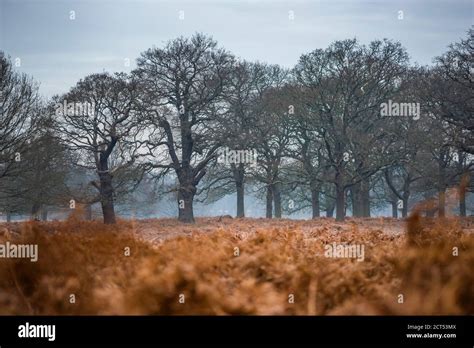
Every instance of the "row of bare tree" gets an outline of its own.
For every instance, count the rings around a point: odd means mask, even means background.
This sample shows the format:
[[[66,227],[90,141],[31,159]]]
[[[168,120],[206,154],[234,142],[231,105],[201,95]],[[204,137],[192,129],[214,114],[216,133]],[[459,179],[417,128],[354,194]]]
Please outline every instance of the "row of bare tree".
[[[66,93],[45,101],[39,98],[37,84],[27,76],[16,71],[8,57],[1,53],[0,98],[0,206],[8,213],[28,206],[32,215],[37,216],[44,205],[65,205],[77,202],[87,204],[100,203],[105,223],[116,223],[115,205],[146,180],[166,179],[177,200],[180,222],[194,222],[193,205],[194,200],[212,202],[235,192],[238,218],[245,215],[244,194],[253,191],[265,200],[267,218],[311,208],[313,218],[319,217],[321,209],[341,222],[349,206],[354,216],[367,216],[378,203],[391,204],[393,216],[406,215],[413,202],[432,197],[436,198],[438,215],[445,215],[446,193],[450,187],[458,188],[459,213],[466,216],[466,191],[473,189],[472,175],[474,148],[473,85],[474,31],[470,30],[466,39],[454,44],[429,67],[410,66],[407,53],[400,43],[380,39],[365,46],[354,39],[335,42],[326,48],[303,54],[293,69],[239,60],[209,37],[198,33],[190,38],[179,37],[161,48],[152,48],[142,53],[132,73],[103,73],[86,76]]]

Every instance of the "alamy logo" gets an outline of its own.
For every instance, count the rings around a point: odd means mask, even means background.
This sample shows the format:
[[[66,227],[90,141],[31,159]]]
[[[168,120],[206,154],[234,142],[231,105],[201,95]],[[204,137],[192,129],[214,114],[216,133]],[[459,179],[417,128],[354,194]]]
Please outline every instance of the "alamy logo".
[[[13,244],[8,241],[4,244],[0,244],[0,258],[29,258],[31,262],[37,262],[38,258],[38,245],[34,244]]]
[[[388,100],[388,103],[382,103],[380,106],[380,115],[383,117],[399,117],[397,116],[406,117],[411,117],[415,120],[418,120],[420,117],[420,103],[404,103],[392,102],[392,100]]]
[[[241,164],[239,163],[257,165],[257,155],[258,157],[257,151],[253,149],[251,150],[232,150],[228,148],[220,148],[218,152],[217,162],[227,164]]]
[[[55,108],[55,112],[56,116],[93,116],[95,108],[95,103],[85,102],[67,102],[67,100],[64,100],[63,103],[57,103]]]
[[[324,247],[325,251],[324,256],[328,258],[353,258],[360,262],[364,261],[365,255],[364,249],[364,245],[360,244],[343,244],[334,243],[330,244],[326,244]]]
[[[18,327],[18,337],[23,338],[48,338],[48,341],[55,341],[55,325],[41,325],[29,324],[27,321],[25,324]]]

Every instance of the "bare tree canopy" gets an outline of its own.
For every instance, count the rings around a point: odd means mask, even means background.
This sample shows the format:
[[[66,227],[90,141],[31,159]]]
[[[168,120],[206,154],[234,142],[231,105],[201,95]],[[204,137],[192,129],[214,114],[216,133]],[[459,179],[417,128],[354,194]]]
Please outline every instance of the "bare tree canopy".
[[[349,213],[355,217],[370,217],[373,213],[388,206],[393,217],[406,217],[417,202],[428,199],[437,203],[427,214],[445,215],[449,191],[456,189],[459,215],[468,215],[468,192],[473,192],[473,32],[471,28],[464,39],[450,45],[445,53],[436,57],[432,66],[410,64],[407,51],[400,42],[384,39],[363,44],[356,39],[337,40],[326,47],[302,54],[293,68],[236,58],[211,37],[200,33],[171,40],[162,46],[145,50],[137,59],[136,68],[129,73],[97,73],[86,76],[67,92],[44,102],[38,94],[37,84],[29,76],[15,71],[12,61],[1,51],[0,99],[0,205],[10,218],[12,212],[47,219],[48,209],[64,208],[76,202],[86,206],[90,219],[92,206],[99,202],[104,223],[115,224],[117,206],[125,206],[141,197],[148,202],[154,199],[161,204],[172,200],[180,222],[193,223],[196,205],[216,203],[230,195],[234,195],[236,217],[246,217],[247,199],[258,203],[267,218],[281,218],[285,215],[309,213],[314,220],[323,212],[341,222]]]
[[[104,73],[91,75],[82,80],[64,96],[57,98],[54,111],[58,119],[58,130],[64,142],[68,145],[70,149],[79,153],[77,165],[88,169],[92,169],[96,172],[98,179],[90,182],[98,191],[105,223],[115,223],[114,197],[115,193],[113,178],[131,166],[141,154],[140,150],[146,141],[140,139],[140,134],[144,130],[135,104],[138,98],[137,82],[124,74],[111,75]]]
[[[223,138],[216,129],[222,114],[223,91],[226,86],[226,81],[233,58],[228,52],[219,48],[214,40],[201,34],[196,34],[190,39],[182,37],[168,43],[164,49],[155,48],[144,52],[138,60],[138,68],[134,73],[141,81],[141,88],[145,96],[144,107],[153,126],[158,128],[164,133],[164,140],[156,144],[158,150],[164,147],[167,154],[166,162],[153,164],[155,168],[174,169],[178,180],[177,198],[179,209],[179,220],[185,222],[194,222],[193,202],[197,186],[205,174],[207,165],[214,158]]]

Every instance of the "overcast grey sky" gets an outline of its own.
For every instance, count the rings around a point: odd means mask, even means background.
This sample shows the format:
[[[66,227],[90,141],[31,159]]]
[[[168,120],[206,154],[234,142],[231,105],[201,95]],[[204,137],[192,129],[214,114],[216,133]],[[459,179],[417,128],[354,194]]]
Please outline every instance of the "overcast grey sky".
[[[301,54],[319,48],[323,48],[335,40],[356,37],[365,43],[378,38],[398,39],[407,49],[414,63],[430,64],[433,57],[442,53],[450,43],[465,37],[467,29],[474,23],[474,0],[410,0],[402,1],[375,0],[289,1],[213,0],[176,1],[150,0],[135,1],[127,0],[80,0],[76,1],[42,0],[0,0],[0,48],[14,59],[21,58],[21,65],[18,69],[34,76],[41,84],[40,92],[48,97],[54,94],[65,92],[81,78],[90,73],[105,71],[128,71],[135,66],[135,60],[142,51],[153,46],[162,46],[167,41],[181,35],[191,35],[196,31],[211,35],[223,46],[241,58],[279,64],[289,67],[294,65]],[[399,11],[403,11],[403,19],[399,21]],[[290,20],[290,10],[294,15],[294,20]],[[70,19],[72,10],[76,19]],[[131,64],[126,66],[127,58]]]

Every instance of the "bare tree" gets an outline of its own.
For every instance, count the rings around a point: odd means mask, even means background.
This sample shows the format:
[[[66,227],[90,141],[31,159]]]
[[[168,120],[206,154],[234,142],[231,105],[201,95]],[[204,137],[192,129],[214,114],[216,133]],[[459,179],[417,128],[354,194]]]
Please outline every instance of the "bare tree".
[[[336,218],[339,222],[345,218],[345,195],[348,188],[363,182],[365,199],[368,200],[368,179],[385,165],[386,154],[393,143],[390,134],[386,131],[384,121],[380,116],[380,105],[388,100],[395,89],[396,82],[403,72],[408,59],[405,51],[399,44],[388,41],[374,41],[367,47],[359,44],[355,39],[335,42],[327,50],[317,50],[302,56],[295,70],[296,77],[306,94],[308,107],[315,117],[319,119],[320,127],[319,131],[325,147],[328,162],[334,172],[332,181],[336,188]]]
[[[281,218],[282,214],[282,192],[281,167],[285,165],[288,147],[290,142],[291,134],[290,119],[289,115],[293,107],[290,100],[287,87],[288,79],[288,71],[278,66],[273,65],[266,67],[266,74],[264,82],[264,88],[260,88],[260,92],[259,99],[256,103],[256,114],[258,114],[254,130],[254,142],[258,155],[257,167],[252,170],[251,174],[253,179],[262,184],[265,191],[266,209],[266,217],[271,219],[274,213],[275,218]]]
[[[474,147],[474,120],[472,116],[474,112],[474,81],[473,77],[474,61],[474,29],[470,28],[465,39],[450,45],[448,51],[436,59],[437,66],[433,71],[436,76],[436,85],[432,85],[429,91],[431,95],[431,100],[436,100],[436,113],[456,128],[455,134],[451,140],[451,145],[457,148],[452,150],[456,169],[455,173],[458,177],[460,215],[466,216],[466,189],[470,187],[462,183],[463,180],[469,182],[469,178],[472,174]],[[440,205],[440,213],[444,212]]]
[[[32,218],[36,220],[47,220],[48,214],[48,208],[59,205],[65,205],[70,198],[65,197],[67,176],[71,169],[68,158],[69,154],[66,147],[55,134],[53,121],[46,113],[47,109],[43,107],[40,111],[41,115],[38,122],[35,131],[27,143],[22,160],[17,164],[22,167],[15,179],[21,190],[21,197],[24,206],[28,208]]]
[[[146,142],[139,137],[144,132],[144,127],[138,116],[136,109],[136,103],[139,91],[137,87],[137,82],[124,74],[111,75],[107,73],[89,75],[81,81],[66,94],[60,98],[56,98],[55,112],[59,122],[58,128],[63,140],[71,150],[80,154],[76,165],[91,170],[95,170],[98,179],[90,182],[98,190],[98,198],[102,208],[104,223],[111,224],[116,222],[114,205],[115,193],[114,180],[130,168],[142,154],[141,150]]]
[[[271,91],[276,87],[283,84],[286,72],[277,66],[272,66],[261,63],[242,62],[236,62],[232,69],[224,95],[228,110],[220,122],[223,136],[222,146],[219,150],[217,161],[215,160],[205,183],[205,191],[213,191],[206,195],[206,199],[210,198],[214,201],[230,193],[236,192],[237,204],[237,217],[244,217],[244,195],[246,182],[261,178],[256,167],[258,159],[257,149],[262,150],[262,133],[270,128],[265,124],[268,120],[268,114],[274,106],[270,100]],[[281,115],[286,110],[282,109]]]
[[[305,94],[302,88],[295,86],[291,89],[292,100],[294,111],[290,116],[291,122],[291,142],[288,148],[288,156],[296,160],[298,165],[287,166],[292,178],[286,181],[296,186],[294,191],[302,193],[296,196],[296,201],[292,199],[294,205],[298,209],[304,208],[308,203],[311,208],[313,219],[320,217],[320,210],[321,206],[320,199],[322,188],[324,183],[330,175],[330,167],[326,162],[326,155],[323,141],[321,137],[321,125],[317,117],[316,119],[306,104]],[[302,191],[296,189],[296,187],[304,190]]]
[[[466,156],[465,147],[457,141],[462,137],[464,131],[462,125],[448,121],[446,117],[446,110],[441,99],[439,99],[439,89],[444,87],[445,77],[441,74],[437,68],[425,70],[423,81],[425,88],[419,92],[421,99],[422,97],[427,111],[426,116],[422,119],[424,124],[424,131],[430,135],[425,143],[423,143],[426,161],[423,167],[423,179],[419,186],[419,190],[424,188],[428,193],[431,188],[435,188],[438,202],[437,207],[438,216],[444,216],[446,203],[446,190],[455,184],[457,178],[464,173],[469,172],[474,165],[471,155]],[[444,93],[448,94],[449,90]]]
[[[449,50],[441,56],[436,58],[437,68],[437,72],[440,76],[438,88],[431,90],[438,102],[438,106],[442,112],[444,118],[449,122],[461,128],[462,130],[460,139],[456,139],[457,145],[464,151],[474,155],[474,117],[473,119],[474,110],[474,29],[471,28],[467,34],[467,38],[449,46]]]
[[[0,179],[12,174],[15,162],[20,161],[26,145],[32,134],[34,129],[39,107],[39,99],[36,85],[31,78],[24,74],[19,73],[15,71],[11,61],[1,50],[0,53]]]
[[[217,43],[213,39],[197,33],[190,39],[181,37],[168,43],[165,48],[153,48],[143,52],[137,63],[138,67],[135,73],[142,81],[143,107],[148,113],[153,126],[161,130],[164,139],[155,142],[155,152],[160,163],[153,163],[154,168],[175,171],[178,181],[177,196],[179,211],[179,220],[183,222],[194,222],[193,201],[197,191],[197,186],[206,173],[206,168],[211,160],[215,158],[217,149],[222,145],[222,135],[218,122],[225,110],[223,99],[223,90],[234,58],[226,51],[217,47]]]
[[[392,97],[393,102],[404,103],[412,101],[420,103],[420,114],[416,120],[406,117],[393,118],[387,125],[390,130],[396,137],[396,142],[394,148],[389,155],[392,163],[384,169],[382,174],[392,206],[392,216],[398,217],[398,210],[401,210],[402,217],[407,217],[409,205],[409,201],[412,195],[413,185],[424,176],[422,172],[426,159],[423,153],[426,144],[429,140],[429,133],[426,132],[424,120],[423,119],[426,115],[426,109],[422,99],[419,94],[418,91],[424,87],[423,79],[424,69],[415,66],[407,70],[400,80],[400,87],[396,95]]]

